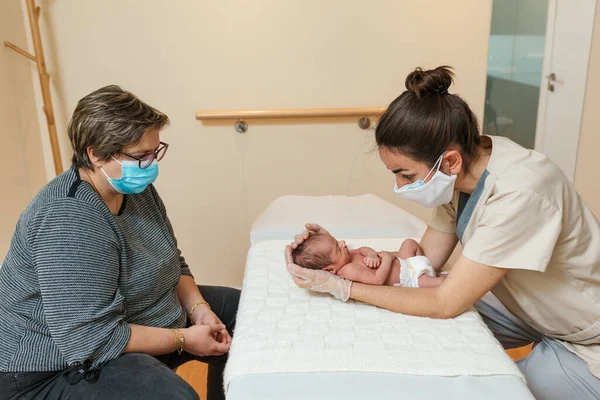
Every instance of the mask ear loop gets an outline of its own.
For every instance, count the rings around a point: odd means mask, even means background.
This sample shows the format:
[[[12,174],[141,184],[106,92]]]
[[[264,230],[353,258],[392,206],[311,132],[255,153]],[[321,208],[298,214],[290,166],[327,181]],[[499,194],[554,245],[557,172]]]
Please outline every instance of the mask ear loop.
[[[440,156],[436,162],[433,167],[423,180],[424,183],[428,183],[427,180],[432,173],[435,173],[440,170],[443,157],[446,153],[447,151]]]
[[[103,173],[109,182],[112,180],[114,179],[110,177],[109,176],[101,166],[100,169],[102,173]],[[122,166],[123,165],[122,162],[121,162],[113,156],[111,154],[111,156],[113,159],[114,160]]]
[[[109,177],[107,173],[106,173],[102,167],[100,167],[101,172],[103,173],[108,181],[110,181],[112,178]]]

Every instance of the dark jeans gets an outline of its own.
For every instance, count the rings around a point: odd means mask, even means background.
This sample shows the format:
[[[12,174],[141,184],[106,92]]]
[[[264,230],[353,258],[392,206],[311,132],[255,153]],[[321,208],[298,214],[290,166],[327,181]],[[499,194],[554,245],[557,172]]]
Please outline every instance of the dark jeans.
[[[172,371],[187,361],[196,360],[209,364],[207,396],[208,400],[226,399],[223,392],[223,371],[228,355],[213,357],[200,357],[184,352],[180,355],[173,353],[157,357],[141,353],[128,353],[105,364],[100,370],[95,382],[91,379],[80,379],[76,381],[68,378],[64,371],[44,372],[0,373],[0,400],[61,399],[103,400],[110,399],[146,400],[173,399],[199,399],[198,395],[190,385]],[[232,288],[207,286],[198,286],[204,298],[232,335],[235,327],[235,319],[239,301],[240,291]]]

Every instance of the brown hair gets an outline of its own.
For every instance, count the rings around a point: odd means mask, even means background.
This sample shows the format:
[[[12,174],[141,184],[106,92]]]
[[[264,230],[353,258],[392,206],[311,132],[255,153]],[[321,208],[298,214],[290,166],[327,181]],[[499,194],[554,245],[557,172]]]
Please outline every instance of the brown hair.
[[[75,166],[94,170],[86,149],[91,146],[98,157],[103,160],[108,160],[111,156],[120,152],[125,147],[137,143],[149,129],[154,128],[159,130],[169,123],[167,115],[146,104],[133,94],[115,85],[111,85],[99,89],[82,98],[77,104],[68,127],[68,134],[73,150],[72,162]]]
[[[431,71],[418,68],[407,76],[405,83],[406,90],[391,103],[376,126],[376,141],[378,147],[408,156],[416,161],[425,163],[431,168],[443,153],[453,146],[462,154],[464,171],[468,172],[471,164],[477,156],[476,149],[480,141],[480,136],[476,117],[465,101],[458,94],[449,94],[448,89],[452,83],[454,74],[449,66],[440,66]]]
[[[318,245],[332,239],[329,238],[332,236],[322,233],[313,233],[302,243],[295,249],[292,250],[292,256],[294,263],[302,267],[310,269],[322,269],[332,264],[329,252],[324,252]]]

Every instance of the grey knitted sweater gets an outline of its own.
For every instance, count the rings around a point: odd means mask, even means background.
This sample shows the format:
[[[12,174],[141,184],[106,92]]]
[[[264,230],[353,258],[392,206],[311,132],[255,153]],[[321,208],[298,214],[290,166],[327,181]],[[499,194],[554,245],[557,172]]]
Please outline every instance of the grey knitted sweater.
[[[0,372],[57,371],[90,359],[92,367],[120,356],[129,339],[130,331],[128,323],[157,327],[185,327],[187,318],[176,293],[176,286],[182,274],[192,275],[179,250],[163,204],[152,184],[141,194],[125,196],[119,215],[113,215],[88,183],[81,180],[76,169],[71,168],[46,185],[23,212],[17,224],[9,251],[0,270]]]

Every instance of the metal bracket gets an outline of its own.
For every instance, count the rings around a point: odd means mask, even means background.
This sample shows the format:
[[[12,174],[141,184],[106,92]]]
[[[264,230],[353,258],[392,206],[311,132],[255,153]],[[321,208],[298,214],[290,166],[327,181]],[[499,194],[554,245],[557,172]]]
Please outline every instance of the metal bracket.
[[[367,117],[363,117],[358,120],[358,125],[361,129],[365,130],[367,129],[371,126],[371,122],[369,118]]]
[[[248,124],[244,121],[242,120],[238,120],[235,124],[235,130],[240,133],[245,133],[248,129]]]

